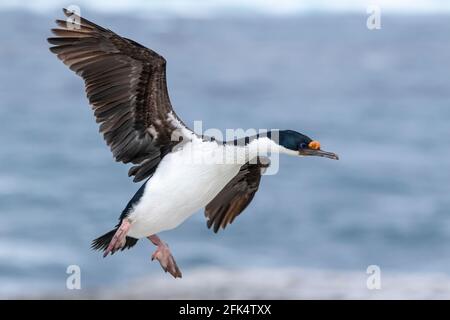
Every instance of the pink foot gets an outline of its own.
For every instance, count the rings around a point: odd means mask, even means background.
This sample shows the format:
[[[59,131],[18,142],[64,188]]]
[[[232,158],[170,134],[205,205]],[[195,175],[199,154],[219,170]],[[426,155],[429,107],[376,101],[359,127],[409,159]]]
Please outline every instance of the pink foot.
[[[124,219],[116,232],[108,246],[103,255],[103,257],[106,257],[109,253],[113,254],[124,246],[126,242],[126,236],[131,226],[131,224],[129,220],[128,219]]]
[[[182,278],[182,274],[175,261],[173,257],[167,244],[162,241],[157,235],[153,235],[148,237],[151,242],[157,246],[157,250],[152,254],[152,260],[157,259],[160,263],[161,266],[165,272],[169,272],[174,278]]]

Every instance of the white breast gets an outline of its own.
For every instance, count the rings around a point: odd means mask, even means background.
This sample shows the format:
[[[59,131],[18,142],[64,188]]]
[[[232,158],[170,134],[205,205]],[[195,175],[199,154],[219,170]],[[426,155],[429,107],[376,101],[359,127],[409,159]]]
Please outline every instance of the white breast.
[[[198,210],[206,206],[239,171],[241,164],[233,163],[214,163],[213,159],[222,151],[223,147],[214,142],[204,142],[200,140],[195,140],[186,144],[183,149],[169,154],[164,157],[154,175],[147,183],[143,196],[129,216],[132,226],[127,235],[138,238],[146,237],[159,232],[175,228]]]

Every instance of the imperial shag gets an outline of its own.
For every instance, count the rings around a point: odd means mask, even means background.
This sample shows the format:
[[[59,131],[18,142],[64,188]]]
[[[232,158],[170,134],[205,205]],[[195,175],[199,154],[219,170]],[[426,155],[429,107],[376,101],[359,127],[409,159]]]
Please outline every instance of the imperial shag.
[[[181,277],[181,273],[167,245],[157,236],[158,232],[175,228],[198,210],[205,207],[208,228],[212,227],[215,232],[231,223],[250,203],[258,189],[263,172],[270,165],[268,152],[298,156],[316,156],[339,160],[336,154],[321,150],[320,143],[300,133],[290,130],[276,130],[228,142],[217,141],[194,133],[177,116],[171,106],[166,83],[166,60],[154,51],[76,15],[64,8],[64,13],[71,21],[56,20],[58,28],[51,30],[56,35],[47,41],[54,46],[49,49],[72,70],[84,79],[86,92],[101,132],[116,161],[133,164],[129,171],[135,182],[146,180],[124,209],[115,228],[93,241],[92,248],[104,251],[104,256],[134,246],[139,239],[148,238],[157,248],[151,257],[158,260],[165,271],[176,277]]]

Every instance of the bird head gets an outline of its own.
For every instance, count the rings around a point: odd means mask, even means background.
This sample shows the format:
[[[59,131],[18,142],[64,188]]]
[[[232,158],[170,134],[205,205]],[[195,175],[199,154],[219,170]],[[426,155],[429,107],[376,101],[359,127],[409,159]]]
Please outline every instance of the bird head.
[[[325,151],[322,150],[320,142],[312,139],[307,136],[292,130],[280,130],[278,137],[278,144],[283,148],[287,149],[287,153],[300,156],[313,156],[324,157],[335,160],[339,160],[338,155],[334,153]]]

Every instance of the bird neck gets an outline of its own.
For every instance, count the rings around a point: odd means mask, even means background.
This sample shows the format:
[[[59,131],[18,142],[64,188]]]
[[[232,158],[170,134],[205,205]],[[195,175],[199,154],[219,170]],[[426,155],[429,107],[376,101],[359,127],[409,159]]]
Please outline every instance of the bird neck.
[[[259,156],[267,156],[272,153],[283,153],[282,147],[276,143],[270,138],[266,137],[259,137],[251,141],[247,146],[247,150],[246,150],[249,156],[249,158],[253,158]]]
[[[266,133],[262,135],[257,135],[253,137],[249,137],[245,138],[251,143],[248,143],[248,153],[250,157],[262,156],[266,156],[270,154],[284,154],[292,156],[299,156],[298,151],[286,148],[286,147],[280,144],[280,138],[281,132],[278,130],[271,130]]]
[[[223,149],[221,149],[225,154],[219,154],[219,159],[224,159],[226,164],[233,164],[242,165],[248,162],[257,157],[266,157],[273,153],[280,152],[280,146],[272,140],[266,136],[253,136],[248,136],[244,138],[228,141],[223,143]]]
[[[273,154],[277,154],[282,153],[292,155],[298,155],[297,153],[282,146],[277,143],[277,136],[268,132],[267,134],[259,135],[247,136],[243,138],[231,140],[223,142],[211,141],[202,137],[202,139],[198,139],[199,144],[195,144],[192,146],[199,146],[194,150],[201,150],[200,154],[202,158],[206,153],[208,158],[212,157],[209,154],[204,152],[205,149],[201,146],[215,146],[212,150],[216,150],[212,155],[214,159],[211,161],[219,161],[216,163],[235,164],[242,165],[254,158],[259,157],[267,157]]]

